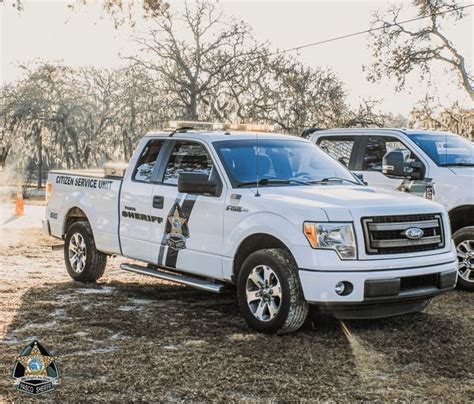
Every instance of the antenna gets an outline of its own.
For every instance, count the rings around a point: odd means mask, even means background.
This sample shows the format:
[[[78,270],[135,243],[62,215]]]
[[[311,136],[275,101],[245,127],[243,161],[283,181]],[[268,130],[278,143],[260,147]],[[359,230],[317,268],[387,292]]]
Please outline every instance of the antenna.
[[[259,190],[259,134],[260,133],[256,132],[256,192],[255,197],[260,197]]]
[[[177,128],[170,133],[168,137],[173,137],[175,133],[180,133],[184,132],[188,130],[193,130],[194,128],[190,126],[183,126],[185,127],[181,127]]]

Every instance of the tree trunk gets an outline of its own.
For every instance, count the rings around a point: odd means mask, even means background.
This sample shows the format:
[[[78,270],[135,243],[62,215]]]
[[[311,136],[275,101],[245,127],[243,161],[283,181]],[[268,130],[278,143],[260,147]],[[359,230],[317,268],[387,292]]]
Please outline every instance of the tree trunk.
[[[41,128],[39,125],[35,125],[33,129],[35,133],[37,141],[38,159],[38,168],[37,187],[38,189],[42,187],[42,180],[43,162],[42,141]]]
[[[197,93],[193,91],[190,95],[190,99],[188,107],[187,115],[186,119],[193,121],[197,121],[198,120],[197,109]]]
[[[129,159],[128,142],[129,144],[127,133],[127,129],[123,129],[122,132],[122,141],[123,155],[125,160],[127,160]]]
[[[5,168],[6,163],[6,159],[8,155],[9,151],[9,148],[7,147],[2,147],[0,153],[0,166],[1,168]]]

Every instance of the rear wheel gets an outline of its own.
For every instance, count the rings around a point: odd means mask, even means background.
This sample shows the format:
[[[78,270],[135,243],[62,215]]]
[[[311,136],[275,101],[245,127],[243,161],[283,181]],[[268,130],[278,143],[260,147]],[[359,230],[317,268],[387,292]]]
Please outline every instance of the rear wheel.
[[[92,282],[98,280],[103,274],[105,270],[107,259],[107,255],[97,250],[95,244],[91,228],[88,222],[84,221],[80,221],[71,225],[68,230],[66,235],[64,247],[64,256],[67,270],[71,278],[77,281],[88,282]]]
[[[458,260],[458,287],[465,290],[474,291],[474,226],[469,226],[459,230],[454,233],[453,238],[456,248]]]
[[[286,333],[298,330],[306,319],[308,312],[308,304],[304,298],[298,274],[298,269],[289,253],[282,249],[265,249],[253,253],[245,260],[239,273],[237,284],[237,293],[240,312],[250,327],[259,331],[267,333]]]

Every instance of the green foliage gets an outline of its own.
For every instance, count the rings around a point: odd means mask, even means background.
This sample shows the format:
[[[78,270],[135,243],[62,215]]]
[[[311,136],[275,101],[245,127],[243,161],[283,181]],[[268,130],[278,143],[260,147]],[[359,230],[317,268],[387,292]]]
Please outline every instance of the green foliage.
[[[135,67],[113,70],[101,70],[93,68],[74,69],[58,64],[40,63],[23,67],[26,75],[23,79],[2,88],[0,93],[1,103],[0,116],[3,123],[3,133],[2,146],[12,151],[19,158],[15,160],[16,164],[27,166],[30,161],[38,163],[41,156],[45,168],[58,167],[72,168],[97,166],[110,159],[129,159],[136,143],[143,133],[162,122],[167,117],[162,116],[164,104],[152,90],[154,84],[146,74]],[[41,136],[42,153],[40,157],[39,142]]]

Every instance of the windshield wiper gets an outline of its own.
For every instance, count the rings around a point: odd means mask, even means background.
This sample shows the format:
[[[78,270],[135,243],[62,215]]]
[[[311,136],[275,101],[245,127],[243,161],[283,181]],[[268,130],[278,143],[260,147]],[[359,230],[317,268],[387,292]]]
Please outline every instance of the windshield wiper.
[[[361,183],[344,178],[340,177],[328,177],[317,181],[311,181],[312,184],[318,184],[325,183],[333,181],[343,182],[344,181],[357,185],[362,185]]]
[[[474,166],[474,163],[465,163],[462,162],[458,163],[443,163],[439,165],[443,167],[458,166],[465,166],[470,167]]]
[[[270,178],[269,178],[264,178],[257,180],[253,181],[245,182],[238,184],[237,187],[249,186],[254,185],[264,186],[272,184],[286,184],[295,183],[305,185],[311,185],[311,183],[310,182],[306,182],[293,179]]]

